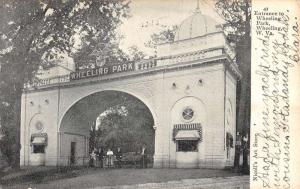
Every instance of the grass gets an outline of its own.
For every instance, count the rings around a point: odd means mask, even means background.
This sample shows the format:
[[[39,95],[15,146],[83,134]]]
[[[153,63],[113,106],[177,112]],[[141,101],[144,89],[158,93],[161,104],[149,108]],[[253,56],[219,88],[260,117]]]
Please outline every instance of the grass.
[[[85,188],[103,186],[108,186],[125,185],[136,184],[151,183],[164,182],[185,179],[192,179],[214,177],[225,177],[238,175],[228,170],[197,169],[110,169],[88,168],[81,167],[65,168],[58,169],[54,167],[32,167],[17,171],[12,171],[1,178],[1,183],[3,187],[12,188]]]

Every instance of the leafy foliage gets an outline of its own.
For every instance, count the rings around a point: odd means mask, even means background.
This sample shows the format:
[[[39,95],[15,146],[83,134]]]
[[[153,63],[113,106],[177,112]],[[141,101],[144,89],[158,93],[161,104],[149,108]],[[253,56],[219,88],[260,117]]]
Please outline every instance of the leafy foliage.
[[[124,93],[120,94],[118,99],[116,105],[111,107],[99,116],[100,120],[99,128],[96,132],[96,142],[97,146],[107,150],[109,148],[113,149],[120,146],[124,152],[132,151],[136,152],[140,150],[143,145],[146,145],[150,153],[154,153],[154,139],[153,118],[148,108],[140,101],[135,98]]]
[[[157,45],[163,43],[171,42],[174,41],[175,36],[175,32],[177,28],[177,26],[174,26],[167,28],[163,30],[158,33],[155,33],[151,35],[151,40],[146,43],[145,45],[148,47],[152,48],[156,48]]]
[[[129,49],[130,56],[132,56],[129,58],[133,61],[138,61],[143,59],[144,57],[145,59],[146,54],[143,52],[139,50],[137,46],[131,46]]]
[[[74,54],[74,60],[76,64],[76,69],[94,68],[100,65],[97,65],[96,58],[100,58],[101,62],[107,64],[116,64],[122,62],[122,63],[130,61],[130,57],[121,49],[116,44],[112,44],[109,42],[110,43],[103,44],[99,43],[99,44],[95,46],[89,45],[84,45],[81,50],[80,50]]]
[[[250,35],[250,30],[251,8],[251,4],[250,0],[218,0],[215,5],[218,12],[222,15],[226,22],[224,26],[225,29],[228,34],[227,35],[229,42],[237,43],[244,39],[245,37],[249,37]]]
[[[21,96],[24,84],[33,80],[39,67],[44,66],[48,67],[49,62],[56,63],[48,60],[54,60],[62,54],[67,54],[71,57],[75,51],[74,47],[78,41],[83,41],[92,47],[99,42],[104,43],[109,43],[116,37],[115,30],[123,18],[128,16],[129,10],[128,2],[124,0],[34,0],[27,1],[19,0],[0,0],[0,100],[0,114],[2,131],[4,136],[1,140],[0,147],[4,155],[10,160],[10,165],[18,165],[18,160],[12,160],[12,156],[18,157],[19,148],[11,144],[19,144],[20,106]],[[77,52],[84,46],[79,45]]]

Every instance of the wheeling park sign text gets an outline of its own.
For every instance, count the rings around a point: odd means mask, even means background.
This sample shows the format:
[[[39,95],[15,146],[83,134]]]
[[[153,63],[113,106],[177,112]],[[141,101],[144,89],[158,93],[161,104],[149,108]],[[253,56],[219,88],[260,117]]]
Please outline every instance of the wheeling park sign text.
[[[131,63],[114,64],[96,68],[90,69],[79,70],[70,74],[70,80],[76,80],[86,78],[102,76],[111,74],[123,72],[132,71],[134,70],[134,64],[133,62],[129,62]]]

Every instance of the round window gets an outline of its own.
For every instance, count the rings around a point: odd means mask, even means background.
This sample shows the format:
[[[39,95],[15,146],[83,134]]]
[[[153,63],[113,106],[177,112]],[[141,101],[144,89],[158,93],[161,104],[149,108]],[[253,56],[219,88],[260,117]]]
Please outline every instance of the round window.
[[[41,121],[37,121],[35,125],[36,130],[39,130],[37,131],[43,130],[43,125]]]
[[[187,107],[183,110],[182,115],[183,119],[186,121],[191,121],[194,116],[194,112],[192,108],[188,107]]]

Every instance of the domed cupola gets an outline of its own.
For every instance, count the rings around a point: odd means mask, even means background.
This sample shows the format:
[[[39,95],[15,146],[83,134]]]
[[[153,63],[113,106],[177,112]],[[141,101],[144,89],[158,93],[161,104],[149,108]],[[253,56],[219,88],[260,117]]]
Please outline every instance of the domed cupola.
[[[189,17],[184,20],[179,26],[176,32],[175,36],[174,41],[178,41],[183,40],[190,39],[205,35],[210,33],[214,33],[220,31],[221,27],[216,27],[219,25],[218,24],[214,19],[209,16],[202,14],[199,9],[195,9],[197,10]]]
[[[180,62],[182,65],[184,61],[188,62],[191,61],[202,60],[202,61],[214,58],[220,58],[220,56],[225,56],[229,55],[232,59],[236,56],[233,50],[228,44],[220,23],[218,23],[211,17],[207,15],[201,13],[198,5],[197,8],[192,15],[182,21],[182,22],[178,27],[175,33],[174,41],[158,45],[157,50],[157,57],[181,57],[179,58],[174,58],[167,63],[164,63],[164,65],[169,64],[176,64]]]

